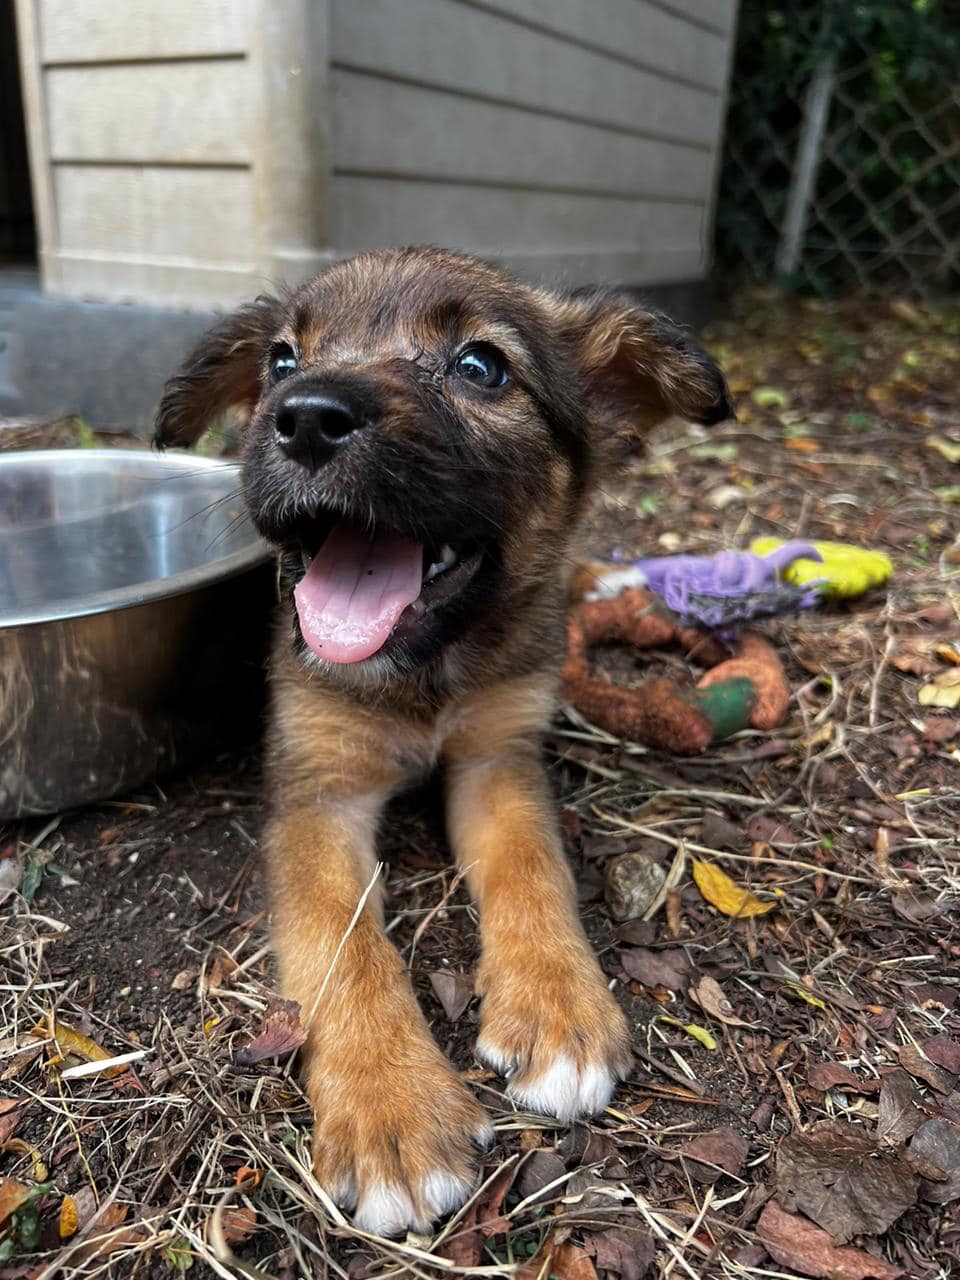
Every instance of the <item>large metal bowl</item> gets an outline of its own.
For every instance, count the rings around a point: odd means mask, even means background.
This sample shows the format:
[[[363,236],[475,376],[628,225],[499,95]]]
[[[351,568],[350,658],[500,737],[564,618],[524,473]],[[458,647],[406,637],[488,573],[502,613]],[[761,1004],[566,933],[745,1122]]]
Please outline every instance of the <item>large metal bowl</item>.
[[[259,538],[243,512],[236,465],[210,459],[119,450],[60,450],[0,454],[0,818],[52,812],[114,794],[249,728],[262,686],[262,658],[274,589],[270,550]]]

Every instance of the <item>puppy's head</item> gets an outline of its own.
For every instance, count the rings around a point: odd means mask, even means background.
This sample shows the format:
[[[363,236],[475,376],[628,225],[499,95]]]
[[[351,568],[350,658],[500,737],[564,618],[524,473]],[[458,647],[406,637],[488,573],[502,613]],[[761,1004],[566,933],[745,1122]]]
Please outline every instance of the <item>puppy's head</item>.
[[[283,300],[262,298],[226,318],[204,337],[166,388],[155,427],[157,444],[189,444],[230,407],[247,412],[243,470],[246,501],[255,524],[279,549],[294,599],[303,656],[330,669],[370,670],[380,678],[425,664],[491,612],[507,613],[556,575],[600,447],[616,433],[644,431],[673,413],[708,424],[731,414],[724,380],[712,362],[668,321],[616,292],[562,295],[526,288],[490,265],[443,250],[418,249],[373,253],[336,265]]]

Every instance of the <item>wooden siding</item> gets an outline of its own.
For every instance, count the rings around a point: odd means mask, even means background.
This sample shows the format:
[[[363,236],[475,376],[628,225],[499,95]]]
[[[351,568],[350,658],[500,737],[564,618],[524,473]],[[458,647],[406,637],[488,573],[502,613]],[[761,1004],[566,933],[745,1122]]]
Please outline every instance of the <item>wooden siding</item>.
[[[142,0],[93,0],[92,4],[70,0],[43,0],[39,16],[40,57],[45,65],[143,60],[150,62],[166,58],[243,55],[249,50],[255,10],[253,0],[164,0],[160,3],[146,3]]]
[[[433,241],[477,251],[525,271],[577,283],[606,280],[640,284],[695,279],[704,276],[736,0],[202,0],[17,0],[42,262],[47,287],[74,295],[195,306],[228,305],[281,278],[296,280],[336,257],[373,245]]]
[[[331,0],[331,26],[335,244],[340,253],[380,243],[438,241],[504,259],[534,273],[558,270],[569,281],[612,280],[647,283],[703,277],[709,267],[709,229],[735,1],[674,0],[403,0],[404,21],[397,22],[395,0]]]
[[[90,66],[50,67],[45,74],[51,161],[72,162],[250,165],[251,157],[251,99],[248,62],[243,57],[226,60]]]
[[[280,276],[296,278],[315,268],[329,254],[324,215],[329,179],[326,169],[326,92],[326,0],[102,0],[86,6],[71,0],[17,0],[17,8],[45,286],[72,296],[209,308],[246,298]]]

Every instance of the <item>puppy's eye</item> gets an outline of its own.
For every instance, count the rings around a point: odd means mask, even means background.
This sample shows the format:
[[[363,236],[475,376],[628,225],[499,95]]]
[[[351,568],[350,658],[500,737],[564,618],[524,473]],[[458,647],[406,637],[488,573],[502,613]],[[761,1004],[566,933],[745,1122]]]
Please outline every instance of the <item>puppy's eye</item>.
[[[489,389],[501,387],[507,382],[508,378],[504,357],[492,347],[484,344],[479,344],[467,348],[457,357],[453,365],[453,371],[459,377],[478,387]]]
[[[269,384],[273,386],[296,371],[298,367],[298,360],[292,348],[285,344],[275,349],[270,360],[268,376]]]

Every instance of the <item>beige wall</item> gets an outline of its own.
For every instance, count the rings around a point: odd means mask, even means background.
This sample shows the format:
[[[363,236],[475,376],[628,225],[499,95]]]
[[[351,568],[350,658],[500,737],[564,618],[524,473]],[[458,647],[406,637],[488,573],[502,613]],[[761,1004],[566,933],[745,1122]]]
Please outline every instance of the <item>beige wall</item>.
[[[16,0],[45,286],[52,292],[75,297],[146,301],[191,308],[227,305],[281,278],[297,279],[334,257],[377,244],[439,242],[500,258],[515,268],[576,283],[605,280],[653,284],[703,277],[736,0],[248,0]]]

